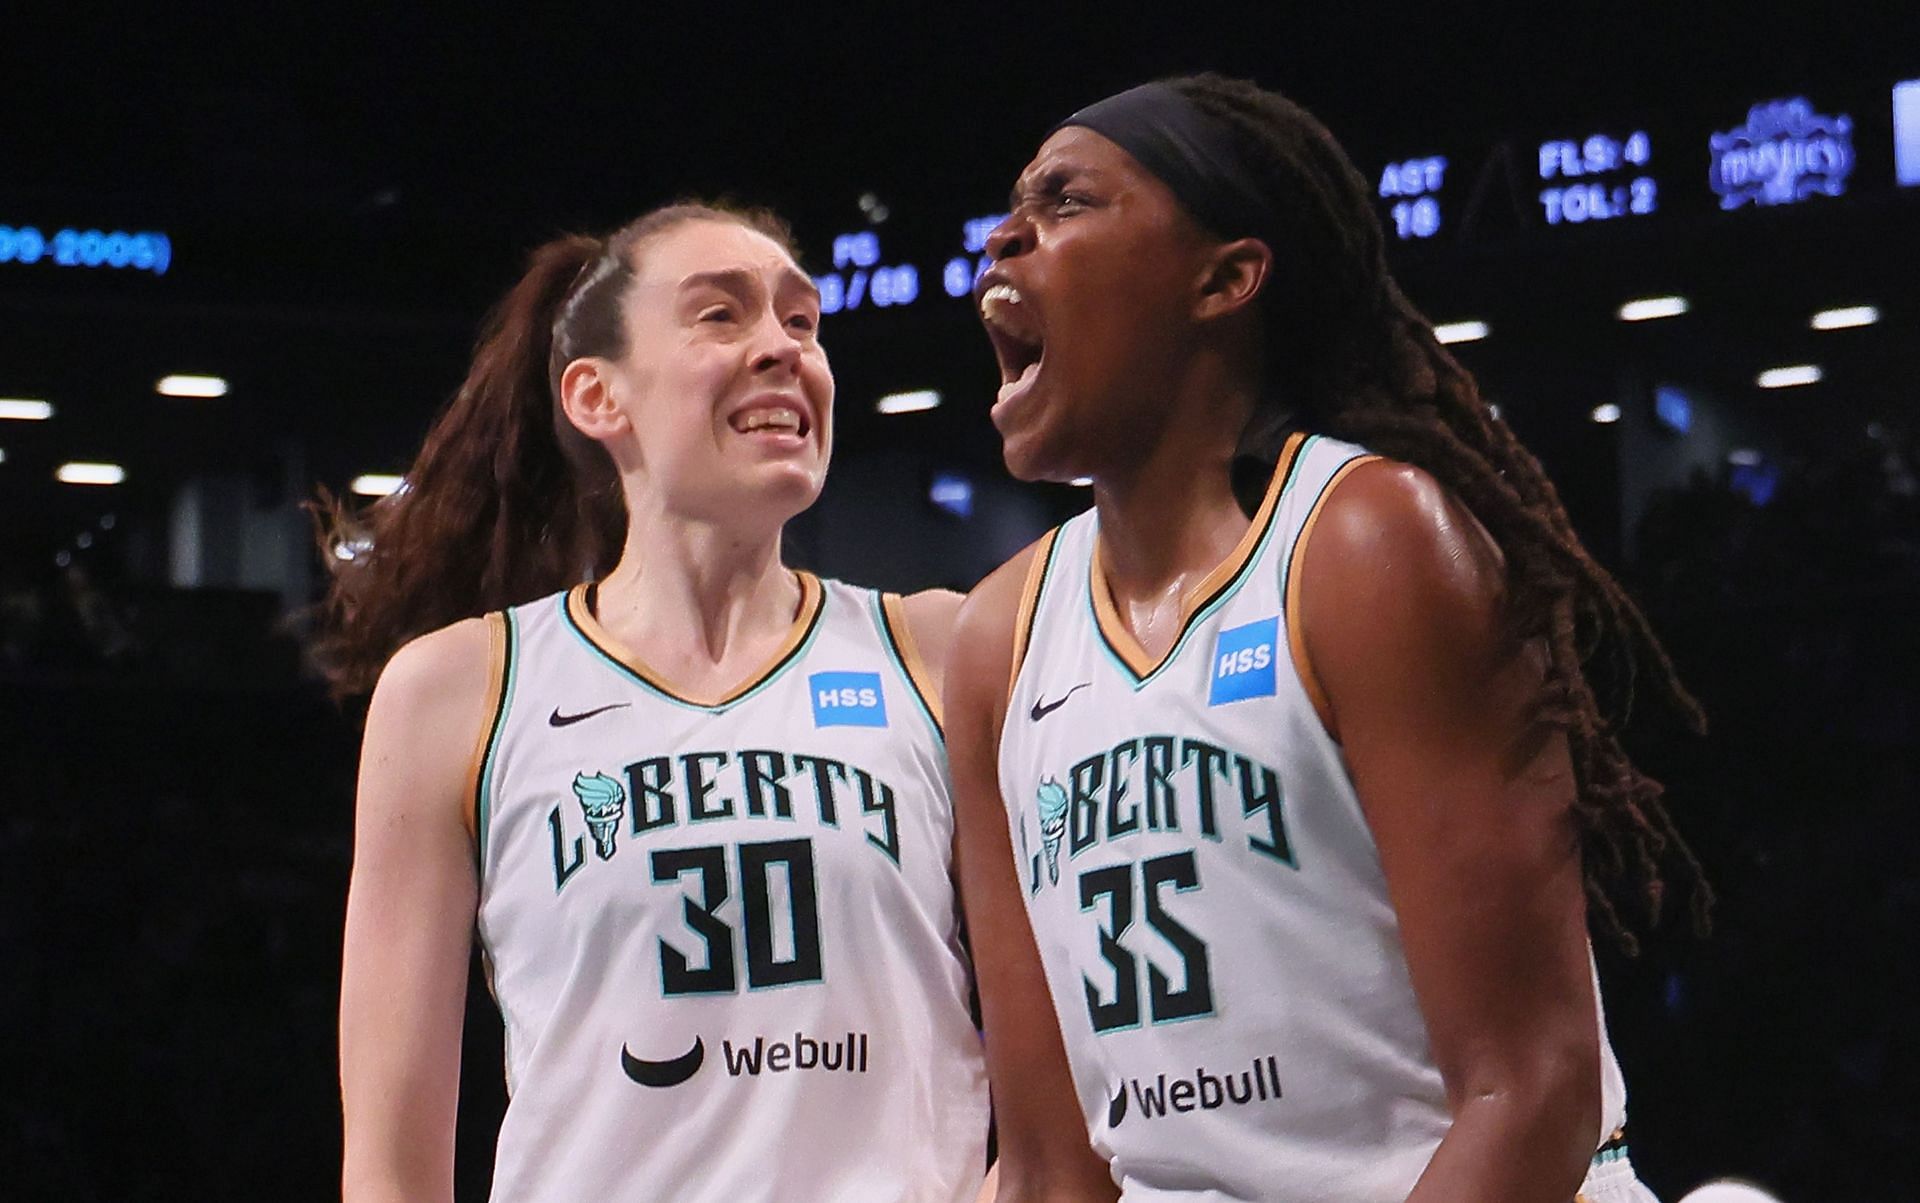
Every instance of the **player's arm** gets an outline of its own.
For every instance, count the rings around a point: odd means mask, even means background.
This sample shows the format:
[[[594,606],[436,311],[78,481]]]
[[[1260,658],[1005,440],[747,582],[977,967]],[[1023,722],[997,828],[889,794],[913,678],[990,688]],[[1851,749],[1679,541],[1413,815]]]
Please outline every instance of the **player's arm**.
[[[344,1116],[343,1200],[347,1203],[452,1199],[455,1118],[467,968],[477,897],[474,845],[467,820],[472,798],[472,769],[491,697],[489,635],[482,620],[471,620],[413,641],[388,663],[374,692],[366,726],[356,804],[354,856],[345,928],[340,1020],[341,1081]]]
[[[905,623],[901,648],[917,684],[929,694],[929,700],[944,731],[942,691],[958,613],[965,597],[951,590],[931,589],[901,597],[899,604]],[[995,1203],[999,1168],[996,1164],[990,1166],[975,1196],[975,1203]],[[955,887],[957,892],[958,835],[955,836]]]
[[[997,1199],[1004,1203],[1063,1200],[1111,1200],[1118,1197],[1105,1164],[1092,1150],[1076,1096],[1050,996],[1018,882],[1006,810],[998,784],[998,749],[1012,672],[1015,616],[1032,553],[1031,549],[994,572],[973,591],[959,611],[945,673],[947,739],[954,793],[958,879],[973,946],[998,1138]]]
[[[1566,739],[1534,715],[1546,664],[1543,650],[1510,634],[1501,555],[1477,520],[1425,472],[1380,460],[1357,468],[1330,496],[1303,554],[1298,599],[1308,660],[1324,690],[1330,731],[1341,741],[1362,806],[1376,840],[1416,991],[1454,1120],[1408,1203],[1467,1200],[1477,1203],[1564,1203],[1575,1194],[1597,1142],[1601,1086],[1596,1010],[1587,951],[1582,870],[1571,806],[1575,788]]]
[[[964,600],[963,594],[943,589],[931,589],[903,596],[900,603],[906,619],[909,649],[924,672],[921,679],[936,700],[940,698],[958,613]]]
[[[998,1183],[999,1167],[997,1162],[989,1167],[987,1174],[976,1195],[975,1203],[997,1203],[998,1197]]]

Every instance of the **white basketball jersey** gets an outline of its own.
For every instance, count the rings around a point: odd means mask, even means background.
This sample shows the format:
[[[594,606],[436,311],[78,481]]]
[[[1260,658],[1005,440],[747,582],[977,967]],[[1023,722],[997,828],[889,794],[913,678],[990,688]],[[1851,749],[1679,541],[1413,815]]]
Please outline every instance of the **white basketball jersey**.
[[[1197,589],[1184,626],[1164,660],[1150,661],[1117,617],[1096,566],[1096,514],[1088,511],[1060,527],[1041,547],[1022,607],[1021,652],[1000,749],[1000,778],[1030,914],[1090,1133],[1128,1199],[1399,1201],[1407,1196],[1451,1122],[1448,1103],[1413,990],[1379,858],[1338,746],[1324,730],[1292,650],[1299,631],[1286,584],[1317,506],[1343,472],[1370,457],[1354,446],[1299,434],[1288,442],[1267,495],[1236,552]],[[1603,1035],[1604,1128],[1595,1145],[1624,1123],[1624,1089]]]
[[[897,599],[802,574],[804,606],[782,651],[758,677],[712,705],[681,698],[616,645],[594,619],[586,586],[491,616],[501,644],[501,692],[476,783],[481,876],[478,930],[505,1025],[509,1102],[499,1138],[492,1198],[520,1203],[796,1200],[971,1200],[983,1175],[988,1116],[983,1055],[969,1008],[970,976],[951,879],[952,820],[942,738]]]

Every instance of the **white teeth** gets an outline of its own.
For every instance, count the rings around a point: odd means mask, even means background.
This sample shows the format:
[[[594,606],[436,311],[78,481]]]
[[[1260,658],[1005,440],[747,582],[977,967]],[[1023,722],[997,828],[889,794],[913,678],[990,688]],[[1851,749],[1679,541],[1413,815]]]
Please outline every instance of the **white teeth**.
[[[736,429],[746,433],[762,429],[773,429],[799,431],[802,425],[800,416],[792,410],[782,408],[754,410],[741,415],[735,420]]]
[[[982,294],[981,305],[983,316],[994,319],[1004,316],[1007,310],[1022,303],[1022,297],[1018,290],[1010,285],[1002,283],[991,286]]]

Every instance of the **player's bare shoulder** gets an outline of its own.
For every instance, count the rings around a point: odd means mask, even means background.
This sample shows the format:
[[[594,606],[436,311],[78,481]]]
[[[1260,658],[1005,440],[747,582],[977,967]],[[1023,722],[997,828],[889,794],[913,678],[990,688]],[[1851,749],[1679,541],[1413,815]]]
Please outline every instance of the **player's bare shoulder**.
[[[930,589],[902,596],[898,601],[908,633],[929,678],[930,687],[936,692],[940,691],[952,642],[958,612],[965,598],[955,590]]]
[[[459,711],[463,699],[484,697],[493,660],[497,616],[469,618],[412,639],[395,653],[382,671],[373,696],[373,711],[399,711],[416,718],[426,718],[445,710]]]
[[[1016,652],[1021,611],[1033,582],[1035,564],[1044,556],[1056,533],[1051,531],[992,571],[969,593],[957,612],[946,692],[952,704],[989,705],[996,716],[1004,710]]]
[[[412,640],[395,653],[381,673],[368,712],[362,764],[362,805],[406,793],[458,803],[464,797],[473,754],[487,725],[504,650],[502,615],[464,620]]]
[[[985,577],[966,595],[957,615],[956,638],[980,636],[1004,626],[1009,637],[1037,557],[1043,554],[1056,533],[1050,530],[1045,536],[1024,548]]]

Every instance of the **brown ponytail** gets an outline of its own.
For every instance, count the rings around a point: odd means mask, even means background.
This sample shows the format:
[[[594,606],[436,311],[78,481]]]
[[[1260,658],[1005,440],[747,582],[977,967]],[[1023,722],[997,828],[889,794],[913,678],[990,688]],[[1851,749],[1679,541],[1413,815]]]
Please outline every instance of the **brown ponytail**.
[[[680,203],[653,211],[604,239],[579,235],[559,237],[533,251],[527,271],[485,319],[467,378],[433,423],[401,489],[356,513],[324,489],[311,509],[331,583],[317,610],[313,657],[339,699],[369,693],[392,652],[414,637],[454,622],[532,600],[610,571],[624,546],[626,514],[620,481],[605,450],[575,429],[558,404],[558,379],[568,363],[583,357],[624,355],[623,302],[642,242],[694,219],[736,222],[772,237],[793,252],[786,224],[766,211]]]

